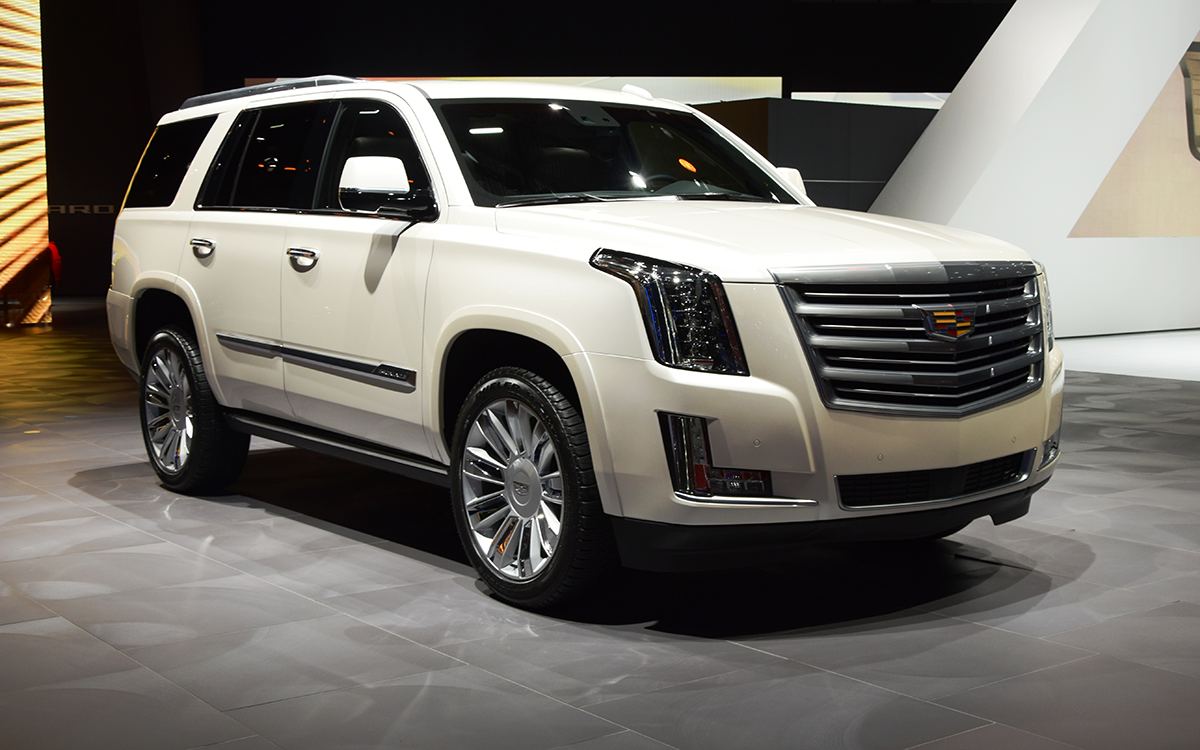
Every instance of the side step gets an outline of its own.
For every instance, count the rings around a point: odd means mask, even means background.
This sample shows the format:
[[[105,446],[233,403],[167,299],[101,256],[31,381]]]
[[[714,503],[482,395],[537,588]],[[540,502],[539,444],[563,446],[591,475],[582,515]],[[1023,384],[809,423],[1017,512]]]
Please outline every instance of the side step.
[[[358,463],[442,487],[449,487],[449,468],[430,459],[347,436],[294,423],[245,412],[226,412],[226,422],[235,430]]]

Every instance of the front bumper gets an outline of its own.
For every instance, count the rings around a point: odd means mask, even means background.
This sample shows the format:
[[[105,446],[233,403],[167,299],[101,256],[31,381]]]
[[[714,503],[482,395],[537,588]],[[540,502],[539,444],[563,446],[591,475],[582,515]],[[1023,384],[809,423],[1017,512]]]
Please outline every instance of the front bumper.
[[[726,527],[887,519],[973,504],[1030,490],[1049,478],[1057,461],[1042,462],[1047,441],[1061,426],[1063,372],[1061,350],[1046,352],[1042,388],[994,408],[957,418],[865,413],[825,408],[795,331],[781,314],[778,293],[772,285],[728,285],[727,290],[739,316],[740,330],[752,376],[741,377],[676,370],[647,360],[599,354],[575,354],[577,367],[588,373],[584,408],[605,509],[619,526],[646,522],[677,527],[708,526]],[[928,502],[869,507],[840,502],[838,476],[895,474],[968,467],[1019,454],[1032,456],[1023,479]],[[771,498],[695,498],[676,493],[660,427],[661,413],[703,417],[707,425],[713,466],[771,472]],[[980,511],[970,518],[993,514]]]
[[[769,524],[743,524],[723,526],[689,526],[615,517],[611,519],[622,563],[625,567],[660,572],[695,572],[786,561],[794,557],[808,545],[820,542],[907,540],[940,536],[983,516],[990,516],[995,524],[1008,522],[1028,513],[1031,495],[1042,486],[1038,485],[986,499],[953,506],[885,516],[808,522]]]

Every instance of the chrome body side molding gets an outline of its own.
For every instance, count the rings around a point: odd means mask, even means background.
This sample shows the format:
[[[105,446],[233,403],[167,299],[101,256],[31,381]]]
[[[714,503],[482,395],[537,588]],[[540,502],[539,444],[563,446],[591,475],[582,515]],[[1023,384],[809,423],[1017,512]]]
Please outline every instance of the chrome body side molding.
[[[222,332],[215,335],[221,345],[231,350],[268,358],[280,357],[286,362],[387,389],[405,393],[415,392],[416,387],[416,371],[388,363],[368,363],[329,355],[305,349],[287,346],[271,341]]]

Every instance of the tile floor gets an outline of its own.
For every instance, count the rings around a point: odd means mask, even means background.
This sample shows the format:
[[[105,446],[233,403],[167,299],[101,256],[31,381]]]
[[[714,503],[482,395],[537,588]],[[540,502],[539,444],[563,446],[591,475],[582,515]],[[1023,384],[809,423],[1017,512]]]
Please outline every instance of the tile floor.
[[[604,596],[556,617],[529,614],[492,601],[463,561],[442,492],[379,472],[259,441],[244,474],[226,495],[179,497],[158,486],[144,458],[134,414],[134,384],[115,361],[95,306],[63,304],[51,330],[0,332],[0,742],[2,750],[101,749],[501,748],[602,750],[672,748],[927,748],[931,750],[1196,749],[1200,736],[1200,382],[1070,372],[1062,464],[1027,517],[998,528],[983,520],[935,546],[846,545],[815,548],[795,564],[713,575],[622,574]]]

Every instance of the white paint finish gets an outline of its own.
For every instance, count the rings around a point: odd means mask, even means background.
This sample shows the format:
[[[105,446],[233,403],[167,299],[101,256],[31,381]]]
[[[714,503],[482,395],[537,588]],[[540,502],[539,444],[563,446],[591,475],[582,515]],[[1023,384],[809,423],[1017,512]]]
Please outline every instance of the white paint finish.
[[[1046,264],[1053,284],[1056,322],[1060,336],[1200,326],[1200,299],[1193,294],[1191,281],[1200,269],[1200,238],[1067,239],[1072,229],[1200,28],[1200,4],[1190,0],[1163,0],[1151,4],[1135,0],[1023,0],[1016,5],[871,210],[937,221],[1001,237],[1019,246]]]
[[[284,262],[281,286],[281,342],[285,345],[357,362],[392,365],[417,372],[421,369],[422,328],[426,281],[436,230],[428,225],[416,225],[401,233],[408,222],[377,218],[311,214],[295,216],[287,230],[286,246],[312,249],[321,253],[317,262],[309,271],[299,272]],[[421,397],[289,362],[283,366],[288,399],[300,421],[421,455],[429,453],[422,422]],[[429,386],[418,377],[418,392]]]
[[[578,244],[581,233],[588,238],[582,247],[588,256],[598,247],[636,253],[709,270],[727,281],[774,283],[769,269],[855,264],[893,264],[961,260],[1027,260],[1029,256],[1011,245],[961,230],[917,222],[807,206],[751,203],[659,200],[646,200],[505,209],[496,213],[496,227],[503,234],[559,240],[560,247]]]
[[[415,394],[388,391],[275,359],[257,356],[265,389],[285,384],[297,417],[310,424],[446,460],[440,390],[447,351],[464,331],[487,328],[530,337],[560,355],[576,381],[606,511],[640,518],[705,525],[843,517],[834,497],[834,474],[940,468],[994,458],[1041,445],[1056,404],[1051,383],[1060,352],[1049,353],[1047,383],[1039,391],[1004,406],[958,419],[828,411],[821,403],[792,319],[769,272],[773,269],[965,260],[1024,260],[1029,256],[1008,244],[959,229],[800,205],[646,199],[634,201],[495,209],[472,206],[457,161],[428,103],[411,84],[372,84],[332,86],[320,96],[377,97],[402,108],[426,159],[441,211],[437,221],[412,227],[400,235],[394,248],[379,245],[379,230],[398,223],[360,216],[196,211],[187,236],[215,240],[214,257],[201,262],[185,251],[177,287],[191,305],[222,386],[223,404],[278,414],[250,392],[253,355],[232,353],[214,342],[221,331],[361,362],[377,361],[418,371]],[[587,261],[600,246],[702,268],[721,275],[753,375],[747,378],[678,370],[655,362],[634,290],[622,280],[591,267]],[[680,500],[673,494],[656,411],[707,415],[714,458],[735,468],[770,468],[780,495],[821,502],[806,509],[723,507]],[[446,96],[549,95],[533,85],[503,91],[492,84],[421,84]],[[313,91],[210,104],[204,112],[299,100]],[[284,255],[289,246],[319,252],[317,263],[304,273],[293,269]],[[638,104],[626,94],[565,89],[575,96]],[[759,155],[747,154],[765,169],[771,168]],[[160,271],[141,268],[141,279]],[[242,258],[235,270],[224,261]]]
[[[283,370],[281,359],[236,351],[217,343],[216,334],[225,333],[274,343],[280,339],[280,272],[284,259],[285,228],[292,215],[258,211],[194,211],[186,237],[213,241],[215,248],[209,258],[199,259],[189,250],[182,252],[177,289],[186,298],[193,313],[211,383],[221,402],[230,407],[259,411],[276,416],[293,415],[284,393]]]

